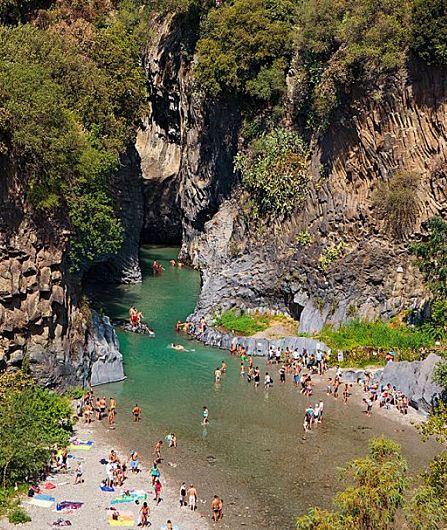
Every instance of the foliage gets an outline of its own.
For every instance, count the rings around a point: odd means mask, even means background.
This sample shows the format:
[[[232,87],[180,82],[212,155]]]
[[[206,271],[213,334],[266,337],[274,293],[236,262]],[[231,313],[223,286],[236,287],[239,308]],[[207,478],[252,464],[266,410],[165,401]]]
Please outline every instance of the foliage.
[[[0,479],[3,487],[35,476],[44,468],[48,461],[54,445],[66,445],[70,436],[71,426],[71,410],[69,400],[47,390],[34,385],[18,390],[9,391],[3,394],[0,403]]]
[[[374,205],[378,212],[385,220],[386,228],[390,231],[392,235],[398,239],[402,239],[411,234],[416,222],[419,209],[419,205],[420,201],[417,194],[420,182],[420,176],[414,173],[398,172],[387,182],[381,185],[375,194],[374,201]]]
[[[37,211],[68,220],[72,235],[71,255],[76,266],[117,251],[122,242],[122,234],[113,204],[107,195],[111,176],[118,170],[119,159],[134,136],[145,97],[144,73],[140,64],[140,27],[136,15],[131,13],[130,2],[121,2],[118,10],[107,0],[92,4],[83,1],[76,3],[61,0],[52,8],[40,11],[35,22],[8,28],[0,25],[0,148],[11,167],[20,167],[28,203]],[[85,216],[95,219],[92,232],[86,231]]]
[[[243,95],[264,101],[276,100],[285,90],[285,74],[292,49],[293,22],[296,16],[296,6],[291,0],[236,0],[232,2],[225,2],[219,7],[210,11],[203,27],[203,32],[197,44],[197,63],[195,74],[199,86],[203,87],[210,94],[216,96],[224,94]]]
[[[268,133],[262,134],[259,139],[252,142],[245,153],[238,153],[235,159],[235,169],[241,172],[243,186],[255,203],[252,213],[255,217],[262,215],[290,215],[297,204],[307,196],[309,190],[310,176],[308,169],[308,150],[299,136],[295,133],[278,128]]]
[[[313,240],[312,235],[306,230],[302,230],[296,235],[295,240],[296,243],[303,246],[307,246],[311,244]]]
[[[430,288],[435,295],[445,298],[447,295],[447,221],[439,217],[435,217],[428,222],[428,234],[421,242],[414,244],[411,248],[413,252],[419,259],[419,267],[429,285]]]
[[[429,65],[443,66],[447,64],[447,6],[445,0],[413,0],[412,15],[412,49]]]
[[[447,361],[440,361],[436,366],[433,375],[433,381],[437,383],[443,388],[447,391]]]
[[[319,266],[323,271],[328,271],[332,263],[336,261],[342,254],[346,244],[342,241],[331,245],[325,248],[318,260]]]
[[[393,350],[397,352],[414,351],[429,347],[433,345],[434,341],[430,334],[424,332],[416,328],[409,328],[403,325],[391,325],[388,323],[380,321],[372,321],[370,322],[357,319],[354,319],[336,329],[326,325],[318,335],[319,338],[334,350],[352,351],[358,348],[369,348],[369,349],[385,351]]]
[[[297,522],[297,530],[328,530],[332,528],[343,530],[351,529],[368,530],[387,530],[394,519],[397,511],[404,503],[404,492],[407,485],[406,473],[407,465],[401,454],[400,446],[393,441],[382,438],[370,440],[368,455],[364,458],[355,459],[349,463],[343,472],[345,479],[351,482],[349,486],[335,497],[334,503],[335,511],[329,512],[313,509],[308,516],[300,517]]]
[[[297,31],[297,56],[296,71],[298,103],[305,122],[311,127],[325,127],[340,103],[347,99],[354,89],[358,92],[387,77],[405,64],[409,36],[410,18],[409,2],[405,0],[311,0],[304,2]]]
[[[216,325],[221,326],[228,330],[238,334],[250,336],[258,332],[264,331],[269,325],[271,318],[269,315],[264,315],[243,313],[239,313],[234,310],[227,310],[222,313],[216,321]]]
[[[31,517],[20,507],[17,507],[11,511],[8,515],[8,519],[10,523],[15,524],[23,524],[31,521]]]
[[[430,437],[434,437],[439,443],[447,444],[447,405],[441,401],[429,417],[427,421],[422,423],[419,428],[423,437],[424,441],[428,440]]]

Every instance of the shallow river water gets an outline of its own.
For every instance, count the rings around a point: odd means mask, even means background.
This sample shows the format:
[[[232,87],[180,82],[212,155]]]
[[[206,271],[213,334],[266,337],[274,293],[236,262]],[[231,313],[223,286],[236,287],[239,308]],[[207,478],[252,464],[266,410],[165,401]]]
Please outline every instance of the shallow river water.
[[[187,268],[179,269],[170,267],[169,259],[176,258],[178,249],[145,247],[141,250],[144,279],[142,284],[97,290],[92,294],[112,318],[126,318],[129,306],[134,305],[143,312],[145,319],[156,332],[155,338],[128,333],[118,332],[127,378],[124,382],[103,386],[99,392],[117,397],[118,406],[117,427],[113,434],[147,457],[156,440],[162,439],[168,431],[175,431],[179,442],[178,450],[164,448],[165,464],[170,461],[177,464],[176,468],[164,465],[162,470],[178,485],[183,481],[197,485],[200,497],[208,501],[198,509],[208,510],[208,502],[215,492],[224,499],[226,528],[285,529],[293,528],[296,515],[303,513],[312,505],[328,506],[338,486],[336,467],[366,452],[368,439],[374,435],[385,434],[400,443],[412,470],[416,470],[436,452],[435,446],[422,444],[415,430],[378,415],[367,418],[354,402],[345,407],[341,400],[328,399],[322,389],[316,392],[312,402],[322,399],[325,403],[325,421],[316,431],[303,437],[302,420],[307,400],[291,385],[290,378],[284,387],[277,384],[278,377],[274,374],[275,384],[270,391],[256,390],[239,376],[239,361],[225,352],[207,347],[177,334],[174,328],[176,320],[182,320],[193,310],[200,288],[200,274]],[[213,371],[224,358],[230,369],[220,384],[214,383]],[[130,422],[130,411],[136,402],[143,408],[142,421],[138,424]],[[201,408],[206,404],[210,412],[210,426],[205,430],[201,425]],[[152,259],[158,259],[166,269],[160,276],[151,276]],[[173,342],[182,344],[190,351],[178,352],[167,347]]]

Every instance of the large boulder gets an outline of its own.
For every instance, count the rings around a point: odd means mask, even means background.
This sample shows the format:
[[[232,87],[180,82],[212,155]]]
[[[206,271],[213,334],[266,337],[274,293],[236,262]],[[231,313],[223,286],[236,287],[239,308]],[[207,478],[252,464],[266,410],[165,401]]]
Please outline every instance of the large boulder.
[[[92,359],[90,382],[91,386],[120,381],[125,379],[122,356],[119,350],[119,343],[114,329],[110,321],[109,317],[100,315],[92,310],[92,317],[91,336],[88,342],[89,358]]]
[[[436,366],[443,359],[437,355],[432,353],[425,360],[409,362],[407,361],[388,363],[380,376],[379,381],[380,385],[385,385],[390,384],[405,394],[409,399],[412,406],[423,412],[430,412],[433,406],[437,404],[444,396],[445,391],[443,391],[442,387],[433,381],[433,373]]]

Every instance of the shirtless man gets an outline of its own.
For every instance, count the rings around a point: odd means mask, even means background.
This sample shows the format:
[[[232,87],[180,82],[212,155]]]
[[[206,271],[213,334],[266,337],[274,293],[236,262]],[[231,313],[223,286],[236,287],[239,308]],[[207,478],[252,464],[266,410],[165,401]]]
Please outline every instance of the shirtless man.
[[[220,498],[216,495],[215,494],[211,502],[211,504],[212,518],[213,522],[217,522],[219,518],[220,506]]]
[[[106,412],[107,403],[105,397],[104,397],[99,400],[99,403],[100,411],[99,418],[100,420],[105,416]]]
[[[133,416],[134,418],[134,422],[139,422],[140,420],[141,412],[141,408],[137,405],[139,404],[135,404],[135,406],[132,411]]]
[[[218,367],[217,367],[214,372],[216,382],[220,382],[222,373],[220,368]]]
[[[226,373],[227,369],[227,365],[225,361],[223,360],[222,359],[221,367],[221,371],[222,373]]]
[[[161,462],[162,458],[161,457],[161,449],[163,442],[161,440],[157,442],[154,448],[154,450],[153,454],[155,455],[156,459],[157,462]]]
[[[188,500],[188,504],[191,510],[191,511],[195,511],[197,507],[197,491],[195,487],[191,484],[187,492]]]
[[[115,399],[110,397],[109,400],[109,411],[115,411],[116,409],[116,403]]]

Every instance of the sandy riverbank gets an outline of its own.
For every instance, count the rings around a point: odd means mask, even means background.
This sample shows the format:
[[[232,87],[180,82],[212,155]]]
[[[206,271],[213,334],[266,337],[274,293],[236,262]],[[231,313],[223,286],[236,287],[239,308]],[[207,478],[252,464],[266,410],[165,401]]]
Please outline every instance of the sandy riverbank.
[[[105,423],[96,422],[89,425],[79,422],[76,428],[76,436],[82,440],[90,440],[94,442],[90,450],[70,450],[69,467],[68,472],[61,472],[48,479],[56,485],[55,489],[45,490],[44,493],[53,496],[57,504],[63,501],[78,501],[84,503],[83,507],[66,514],[55,511],[55,504],[50,508],[30,505],[27,498],[23,499],[22,506],[32,518],[31,522],[20,527],[41,530],[51,527],[53,522],[60,518],[71,521],[69,528],[84,530],[105,530],[113,527],[108,523],[110,501],[121,494],[121,489],[117,488],[114,493],[103,492],[100,488],[101,481],[106,478],[106,467],[99,462],[107,457],[112,447],[121,455],[128,454],[128,448],[112,446],[108,438]],[[153,498],[153,492],[150,486],[149,470],[151,463],[143,462],[142,472],[135,474],[129,473],[123,489],[128,490],[144,490],[148,495],[147,499],[151,510],[150,521],[152,530],[162,529],[169,518],[178,530],[205,530],[211,527],[209,519],[198,512],[193,513],[186,508],[179,508],[178,490],[166,480],[161,466],[163,490],[162,495],[163,501],[156,507]],[[133,528],[137,528],[138,515],[141,504],[128,503],[118,505],[120,510],[133,515],[134,523]],[[75,485],[75,467],[80,460],[83,465],[85,483]],[[19,528],[3,519],[0,523],[0,530],[10,530]],[[199,509],[202,505],[203,511],[208,510],[208,504],[201,503],[199,497]]]

